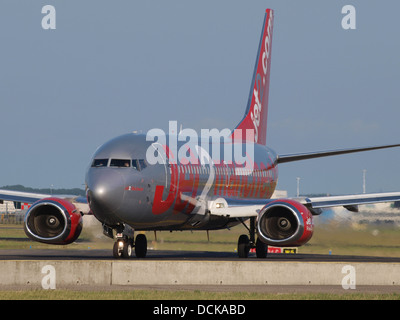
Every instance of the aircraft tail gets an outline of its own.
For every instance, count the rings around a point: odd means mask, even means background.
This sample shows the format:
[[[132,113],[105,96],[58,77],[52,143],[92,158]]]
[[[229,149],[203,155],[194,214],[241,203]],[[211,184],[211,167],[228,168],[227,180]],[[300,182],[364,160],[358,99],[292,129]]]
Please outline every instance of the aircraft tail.
[[[260,42],[257,55],[247,107],[244,117],[232,133],[232,139],[252,142],[265,145],[266,143],[267,117],[268,109],[269,83],[270,75],[271,53],[271,48],[273,25],[273,9],[267,9],[265,15]],[[252,129],[253,135],[246,131],[247,129]],[[236,130],[241,129],[240,132]]]

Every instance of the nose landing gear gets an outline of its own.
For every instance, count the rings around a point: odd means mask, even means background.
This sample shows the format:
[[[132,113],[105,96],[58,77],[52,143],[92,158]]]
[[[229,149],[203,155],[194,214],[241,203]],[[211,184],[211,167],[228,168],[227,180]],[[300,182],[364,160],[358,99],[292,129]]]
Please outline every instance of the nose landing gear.
[[[117,233],[116,234],[116,241],[113,247],[113,254],[114,258],[128,258],[132,257],[133,247],[137,258],[145,258],[147,253],[147,237],[143,234],[138,234],[134,242],[134,234],[133,229],[129,227],[125,229],[125,226],[121,225],[116,228]],[[110,235],[109,231],[106,235]]]
[[[114,258],[127,258],[131,257],[132,251],[132,247],[133,241],[130,239],[121,239],[123,238],[119,239],[114,243],[113,250],[113,254]]]
[[[114,244],[113,249],[113,254],[114,258],[128,258],[132,257],[133,247],[137,258],[145,258],[147,253],[147,237],[143,234],[138,234],[135,241],[130,238],[117,238],[117,240]]]

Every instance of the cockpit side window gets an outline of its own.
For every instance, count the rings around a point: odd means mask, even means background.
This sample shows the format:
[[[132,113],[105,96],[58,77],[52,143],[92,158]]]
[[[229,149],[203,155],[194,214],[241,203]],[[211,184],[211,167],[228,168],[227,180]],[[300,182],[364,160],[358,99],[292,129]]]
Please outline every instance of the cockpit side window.
[[[134,159],[133,158],[132,163],[133,168],[137,169],[139,171],[144,170],[147,166],[147,162],[143,159]]]
[[[92,165],[92,167],[107,167],[108,163],[108,159],[94,159]]]
[[[141,170],[145,169],[147,166],[147,164],[145,160],[143,159],[139,159],[140,166]]]
[[[127,167],[131,167],[131,160],[129,159],[111,159],[110,166],[111,167],[120,167],[118,168]]]
[[[132,162],[132,167],[137,170],[140,170],[139,163],[137,159],[133,159]]]

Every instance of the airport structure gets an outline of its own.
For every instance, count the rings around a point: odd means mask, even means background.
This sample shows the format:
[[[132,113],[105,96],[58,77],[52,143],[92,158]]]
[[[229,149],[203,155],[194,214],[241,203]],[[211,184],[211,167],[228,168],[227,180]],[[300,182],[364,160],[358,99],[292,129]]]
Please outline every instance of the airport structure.
[[[25,215],[31,204],[9,201],[1,201],[0,199],[0,223],[11,224],[9,223],[14,223],[19,224],[23,223]]]

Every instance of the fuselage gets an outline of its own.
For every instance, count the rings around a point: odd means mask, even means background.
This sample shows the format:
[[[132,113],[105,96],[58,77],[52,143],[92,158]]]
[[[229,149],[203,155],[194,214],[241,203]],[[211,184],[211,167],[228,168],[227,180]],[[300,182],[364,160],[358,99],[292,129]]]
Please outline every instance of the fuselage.
[[[131,133],[110,140],[96,150],[86,174],[86,181],[88,201],[92,212],[102,223],[112,227],[121,224],[127,224],[136,230],[174,230],[197,229],[217,229],[230,227],[239,223],[237,219],[210,215],[207,208],[211,200],[221,197],[232,199],[269,199],[274,192],[278,176],[275,153],[266,146],[255,144],[250,156],[246,150],[245,144],[228,142],[217,144],[208,141],[206,147],[203,140],[189,146],[185,141],[174,140],[167,136],[167,141],[176,141],[175,147],[146,140],[146,135]],[[241,163],[235,162],[234,150],[239,150],[247,161]],[[148,155],[157,155],[159,161],[155,163]],[[165,150],[164,154],[156,150],[157,145]],[[183,158],[177,155],[184,154]]]

